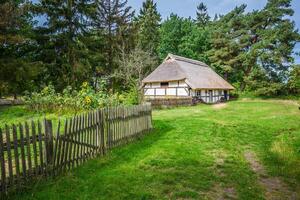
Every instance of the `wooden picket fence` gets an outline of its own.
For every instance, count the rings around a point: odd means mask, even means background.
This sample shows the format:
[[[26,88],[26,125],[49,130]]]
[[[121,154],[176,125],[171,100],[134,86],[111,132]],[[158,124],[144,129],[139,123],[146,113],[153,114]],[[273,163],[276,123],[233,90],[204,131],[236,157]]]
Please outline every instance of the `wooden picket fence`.
[[[36,177],[44,177],[55,176],[82,164],[87,160],[106,153],[110,149],[128,142],[148,132],[152,129],[152,116],[151,105],[146,104],[129,107],[117,107],[101,109],[76,116],[63,122],[59,121],[55,127],[51,120],[45,119],[42,124],[40,121],[33,121],[11,126],[6,126],[3,131],[0,128],[0,165],[1,169],[0,182],[0,188],[1,194],[5,194],[12,188],[20,188],[27,182]]]

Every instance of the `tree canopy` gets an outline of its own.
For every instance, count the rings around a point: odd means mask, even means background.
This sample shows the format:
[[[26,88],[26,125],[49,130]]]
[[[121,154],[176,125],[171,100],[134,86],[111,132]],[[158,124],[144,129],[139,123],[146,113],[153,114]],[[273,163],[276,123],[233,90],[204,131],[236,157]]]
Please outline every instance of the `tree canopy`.
[[[260,95],[299,94],[299,66],[294,64],[293,58],[295,45],[300,39],[299,33],[290,17],[294,14],[291,4],[291,0],[268,0],[264,8],[247,12],[245,4],[236,7],[225,15],[217,15],[212,19],[209,15],[209,9],[204,3],[200,3],[195,8],[196,18],[185,18],[173,13],[166,19],[162,21],[157,5],[153,0],[145,0],[140,10],[136,15],[134,10],[129,6],[127,0],[39,0],[33,3],[23,0],[5,0],[0,2],[0,96],[4,94],[22,95],[26,91],[35,91],[48,84],[52,83],[57,91],[61,91],[68,85],[77,88],[85,81],[92,83],[97,91],[98,81],[107,80],[109,89],[116,91],[131,90],[132,84],[121,84],[126,80],[134,80],[140,82],[140,78],[146,76],[161,61],[170,53],[176,54],[205,62],[236,87],[239,91],[251,91]],[[137,66],[141,60],[145,61],[142,66]],[[129,73],[124,76],[114,76],[123,73]],[[132,74],[133,78],[129,78],[128,74]]]

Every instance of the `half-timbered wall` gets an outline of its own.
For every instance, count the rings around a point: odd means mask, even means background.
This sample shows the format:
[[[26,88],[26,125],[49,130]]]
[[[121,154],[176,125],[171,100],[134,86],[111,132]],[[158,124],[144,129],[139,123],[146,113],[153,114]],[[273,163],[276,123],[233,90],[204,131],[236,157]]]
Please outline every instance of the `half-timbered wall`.
[[[229,100],[229,91],[227,90],[223,90],[213,89],[211,90],[207,89],[195,90],[191,90],[187,84],[183,81],[171,81],[173,82],[163,83],[149,83],[145,84],[144,89],[144,95],[147,97],[168,97],[166,96],[184,97],[191,96],[202,100],[207,103],[217,103],[217,102],[222,100],[223,99],[225,100],[225,91],[227,91],[227,98],[226,100]]]
[[[184,82],[186,81],[170,81],[172,82],[168,82],[168,86],[161,86],[161,83],[149,83],[145,84],[144,89],[144,95],[147,96],[180,96],[190,96],[189,91],[188,85]]]
[[[207,103],[216,103],[222,99],[222,98],[225,99],[225,90],[193,90],[192,92],[192,96],[200,99]],[[229,92],[227,89],[227,99],[225,100],[229,100]]]

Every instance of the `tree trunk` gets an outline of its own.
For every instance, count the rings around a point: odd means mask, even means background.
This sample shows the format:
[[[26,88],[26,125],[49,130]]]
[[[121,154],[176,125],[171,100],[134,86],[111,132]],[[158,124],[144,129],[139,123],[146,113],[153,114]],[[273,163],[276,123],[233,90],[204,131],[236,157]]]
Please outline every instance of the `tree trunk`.
[[[240,91],[244,92],[242,91],[244,91],[246,87],[246,83],[243,81],[242,80],[240,87]]]

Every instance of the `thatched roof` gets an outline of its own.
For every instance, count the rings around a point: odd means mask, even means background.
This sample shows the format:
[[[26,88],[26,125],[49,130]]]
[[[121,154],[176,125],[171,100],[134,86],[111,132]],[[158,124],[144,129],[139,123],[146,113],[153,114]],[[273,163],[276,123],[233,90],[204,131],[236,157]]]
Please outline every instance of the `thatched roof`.
[[[226,81],[207,65],[204,63],[196,60],[190,59],[175,55],[169,54],[163,63],[158,67],[148,76],[143,80],[143,83],[163,82],[174,81],[185,80],[188,85],[193,89],[233,89],[235,88]]]

